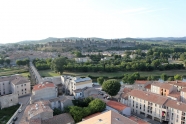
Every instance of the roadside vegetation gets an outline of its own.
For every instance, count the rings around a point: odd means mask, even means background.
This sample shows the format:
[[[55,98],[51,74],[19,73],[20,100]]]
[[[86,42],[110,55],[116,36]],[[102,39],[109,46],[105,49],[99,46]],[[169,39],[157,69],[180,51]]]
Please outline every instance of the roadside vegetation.
[[[0,111],[0,124],[6,124],[13,115],[17,110],[18,109],[20,105],[19,104],[14,106],[13,106],[6,108],[5,108],[1,110]]]

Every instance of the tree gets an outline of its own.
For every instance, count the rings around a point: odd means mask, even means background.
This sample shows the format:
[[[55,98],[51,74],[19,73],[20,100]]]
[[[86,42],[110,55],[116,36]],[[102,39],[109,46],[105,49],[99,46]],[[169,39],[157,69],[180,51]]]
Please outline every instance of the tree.
[[[7,64],[8,66],[10,63],[10,59],[6,59],[5,61]]]
[[[174,76],[174,79],[177,80],[181,80],[181,76],[178,74]]]
[[[56,72],[60,72],[58,73],[62,74],[64,70],[64,65],[66,65],[66,58],[62,57],[58,57],[60,58],[56,58],[52,61],[51,66],[51,68]]]
[[[101,86],[103,84],[104,80],[104,78],[103,77],[99,77],[98,79],[97,77],[97,81]]]
[[[17,60],[16,63],[19,67],[21,64],[21,60]]]
[[[133,78],[136,80],[140,78],[140,76],[139,72],[136,72],[132,74]]]
[[[162,76],[160,76],[162,80],[166,81],[168,77],[164,72],[163,74],[160,75]]]
[[[3,65],[4,63],[4,59],[0,59],[0,64]]]
[[[81,121],[84,116],[84,113],[82,107],[75,106],[71,106],[70,109],[69,113],[71,114],[76,123]]]
[[[174,81],[174,78],[173,77],[169,77],[168,80],[169,81]]]
[[[54,117],[56,115],[62,114],[62,111],[60,109],[54,108],[53,113]]]
[[[114,79],[109,79],[111,80],[104,81],[102,87],[103,90],[111,96],[113,96],[117,95],[117,94],[119,91],[121,86],[120,82]]]
[[[105,111],[106,105],[102,100],[98,99],[94,99],[94,100],[90,102],[88,107],[90,108],[93,113],[100,112],[102,112],[104,109]]]

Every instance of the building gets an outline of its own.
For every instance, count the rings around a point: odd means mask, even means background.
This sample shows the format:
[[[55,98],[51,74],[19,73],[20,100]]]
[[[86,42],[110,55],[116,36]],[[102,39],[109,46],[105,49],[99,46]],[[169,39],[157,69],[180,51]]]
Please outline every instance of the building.
[[[16,77],[15,79],[11,81],[12,85],[12,90],[13,88],[12,92],[19,95],[18,96],[18,97],[30,94],[31,92],[30,87],[31,89],[30,85],[30,81],[24,77],[20,76]]]
[[[146,117],[152,118],[153,120],[157,120],[161,122],[163,121],[161,120],[167,120],[167,118],[161,113],[166,113],[166,107],[164,106],[165,102],[169,99],[167,97],[156,94],[149,92],[135,89],[128,93],[128,106],[130,106],[132,110],[132,112],[137,114],[144,115]]]
[[[108,111],[93,117],[80,122],[77,124],[96,124],[94,123],[103,124],[125,124],[123,123],[130,124],[139,124],[134,121],[116,112],[109,110],[111,111]]]
[[[169,120],[169,124],[186,124],[186,105],[185,103],[177,102],[179,101],[169,99],[165,104],[165,105],[167,108],[167,113],[164,113],[167,115],[165,115],[168,120]]]
[[[91,59],[88,57],[82,57],[80,58],[75,58],[75,61],[78,63],[91,62]]]
[[[131,108],[125,105],[115,101],[110,101],[106,102],[107,107],[106,105],[106,108],[107,110],[111,110],[115,112],[119,113],[126,116],[130,116],[131,114]]]
[[[182,81],[167,81],[165,82],[175,86],[176,88],[177,86],[177,90],[180,92],[183,88],[186,88],[186,82]]]
[[[50,106],[52,109],[57,108],[61,110],[62,111],[63,111],[65,107],[72,106],[73,105],[72,100],[74,100],[74,98],[70,96],[60,96],[62,97],[58,97],[53,99],[48,100],[50,101]]]
[[[186,103],[186,88],[183,88],[180,93],[180,98],[181,102],[182,102]]]
[[[30,92],[30,81],[24,77],[23,77],[20,75],[12,75],[10,76],[4,76],[0,77],[0,105],[1,109],[4,108],[12,106],[18,104],[18,97],[29,94]]]
[[[171,92],[175,91],[173,92],[177,91],[177,88],[174,86],[168,83],[165,83],[155,82],[151,84],[151,92],[154,93],[159,94],[163,96],[168,96]]]
[[[22,117],[20,121],[20,124],[74,124],[74,120],[73,119],[70,115],[66,113],[55,116],[53,116],[53,111],[51,107],[51,102],[48,100],[40,100],[36,102],[27,106]]]
[[[153,83],[153,81],[143,80],[136,80],[133,86],[134,89],[138,89],[146,91],[144,90],[147,90],[144,88],[148,85]]]
[[[38,100],[45,99],[43,100],[56,98],[58,93],[57,88],[54,83],[50,82],[43,82],[45,83],[34,85],[36,86],[33,86],[32,92],[32,96],[30,98],[30,103],[32,103]]]
[[[18,94],[11,94],[7,95],[4,95],[0,97],[0,107],[1,109],[5,108],[15,105],[19,104],[18,103]]]
[[[123,90],[123,93],[121,95],[120,102],[123,104],[128,105],[128,94],[131,90],[132,92],[132,88],[126,88],[126,86]]]
[[[83,96],[82,92],[76,92],[77,90],[81,90],[87,87],[92,87],[92,79],[88,77],[83,78],[79,77],[63,76],[61,76],[61,80],[63,85],[65,89],[66,94],[76,95],[76,94],[78,95],[74,97],[83,97]]]

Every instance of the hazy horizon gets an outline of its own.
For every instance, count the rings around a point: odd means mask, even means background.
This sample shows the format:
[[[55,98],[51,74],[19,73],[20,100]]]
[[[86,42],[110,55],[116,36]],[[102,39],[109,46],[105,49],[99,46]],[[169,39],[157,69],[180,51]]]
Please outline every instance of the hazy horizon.
[[[141,38],[164,37],[185,37],[186,28],[185,21],[186,23],[186,18],[184,15],[186,11],[185,4],[186,6],[186,1],[182,0],[178,1],[172,0],[163,0],[165,1],[158,0],[154,1],[144,0],[143,1],[137,0],[130,1],[124,0],[115,0],[114,2],[110,0],[101,0],[103,1],[95,0],[62,0],[64,1],[58,0],[54,1],[50,0],[46,1],[42,0],[39,1],[35,0],[30,1],[20,0],[12,1],[9,0],[5,1],[0,1],[0,14],[1,18],[0,23],[1,30],[0,39],[0,43],[10,43],[28,40],[38,40],[45,39],[49,37],[55,37],[59,38],[70,37],[81,37],[85,38],[90,37],[95,37],[108,39],[123,38]]]

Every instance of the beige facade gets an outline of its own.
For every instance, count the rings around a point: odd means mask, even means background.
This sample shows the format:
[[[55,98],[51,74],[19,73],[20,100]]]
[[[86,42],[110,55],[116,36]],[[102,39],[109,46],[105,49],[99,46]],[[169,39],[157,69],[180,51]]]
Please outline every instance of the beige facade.
[[[186,103],[186,88],[183,88],[180,93],[180,98],[181,102],[182,102]]]
[[[10,95],[5,95],[0,97],[0,107],[1,109],[5,108],[18,104],[18,95],[16,94],[8,94]]]

